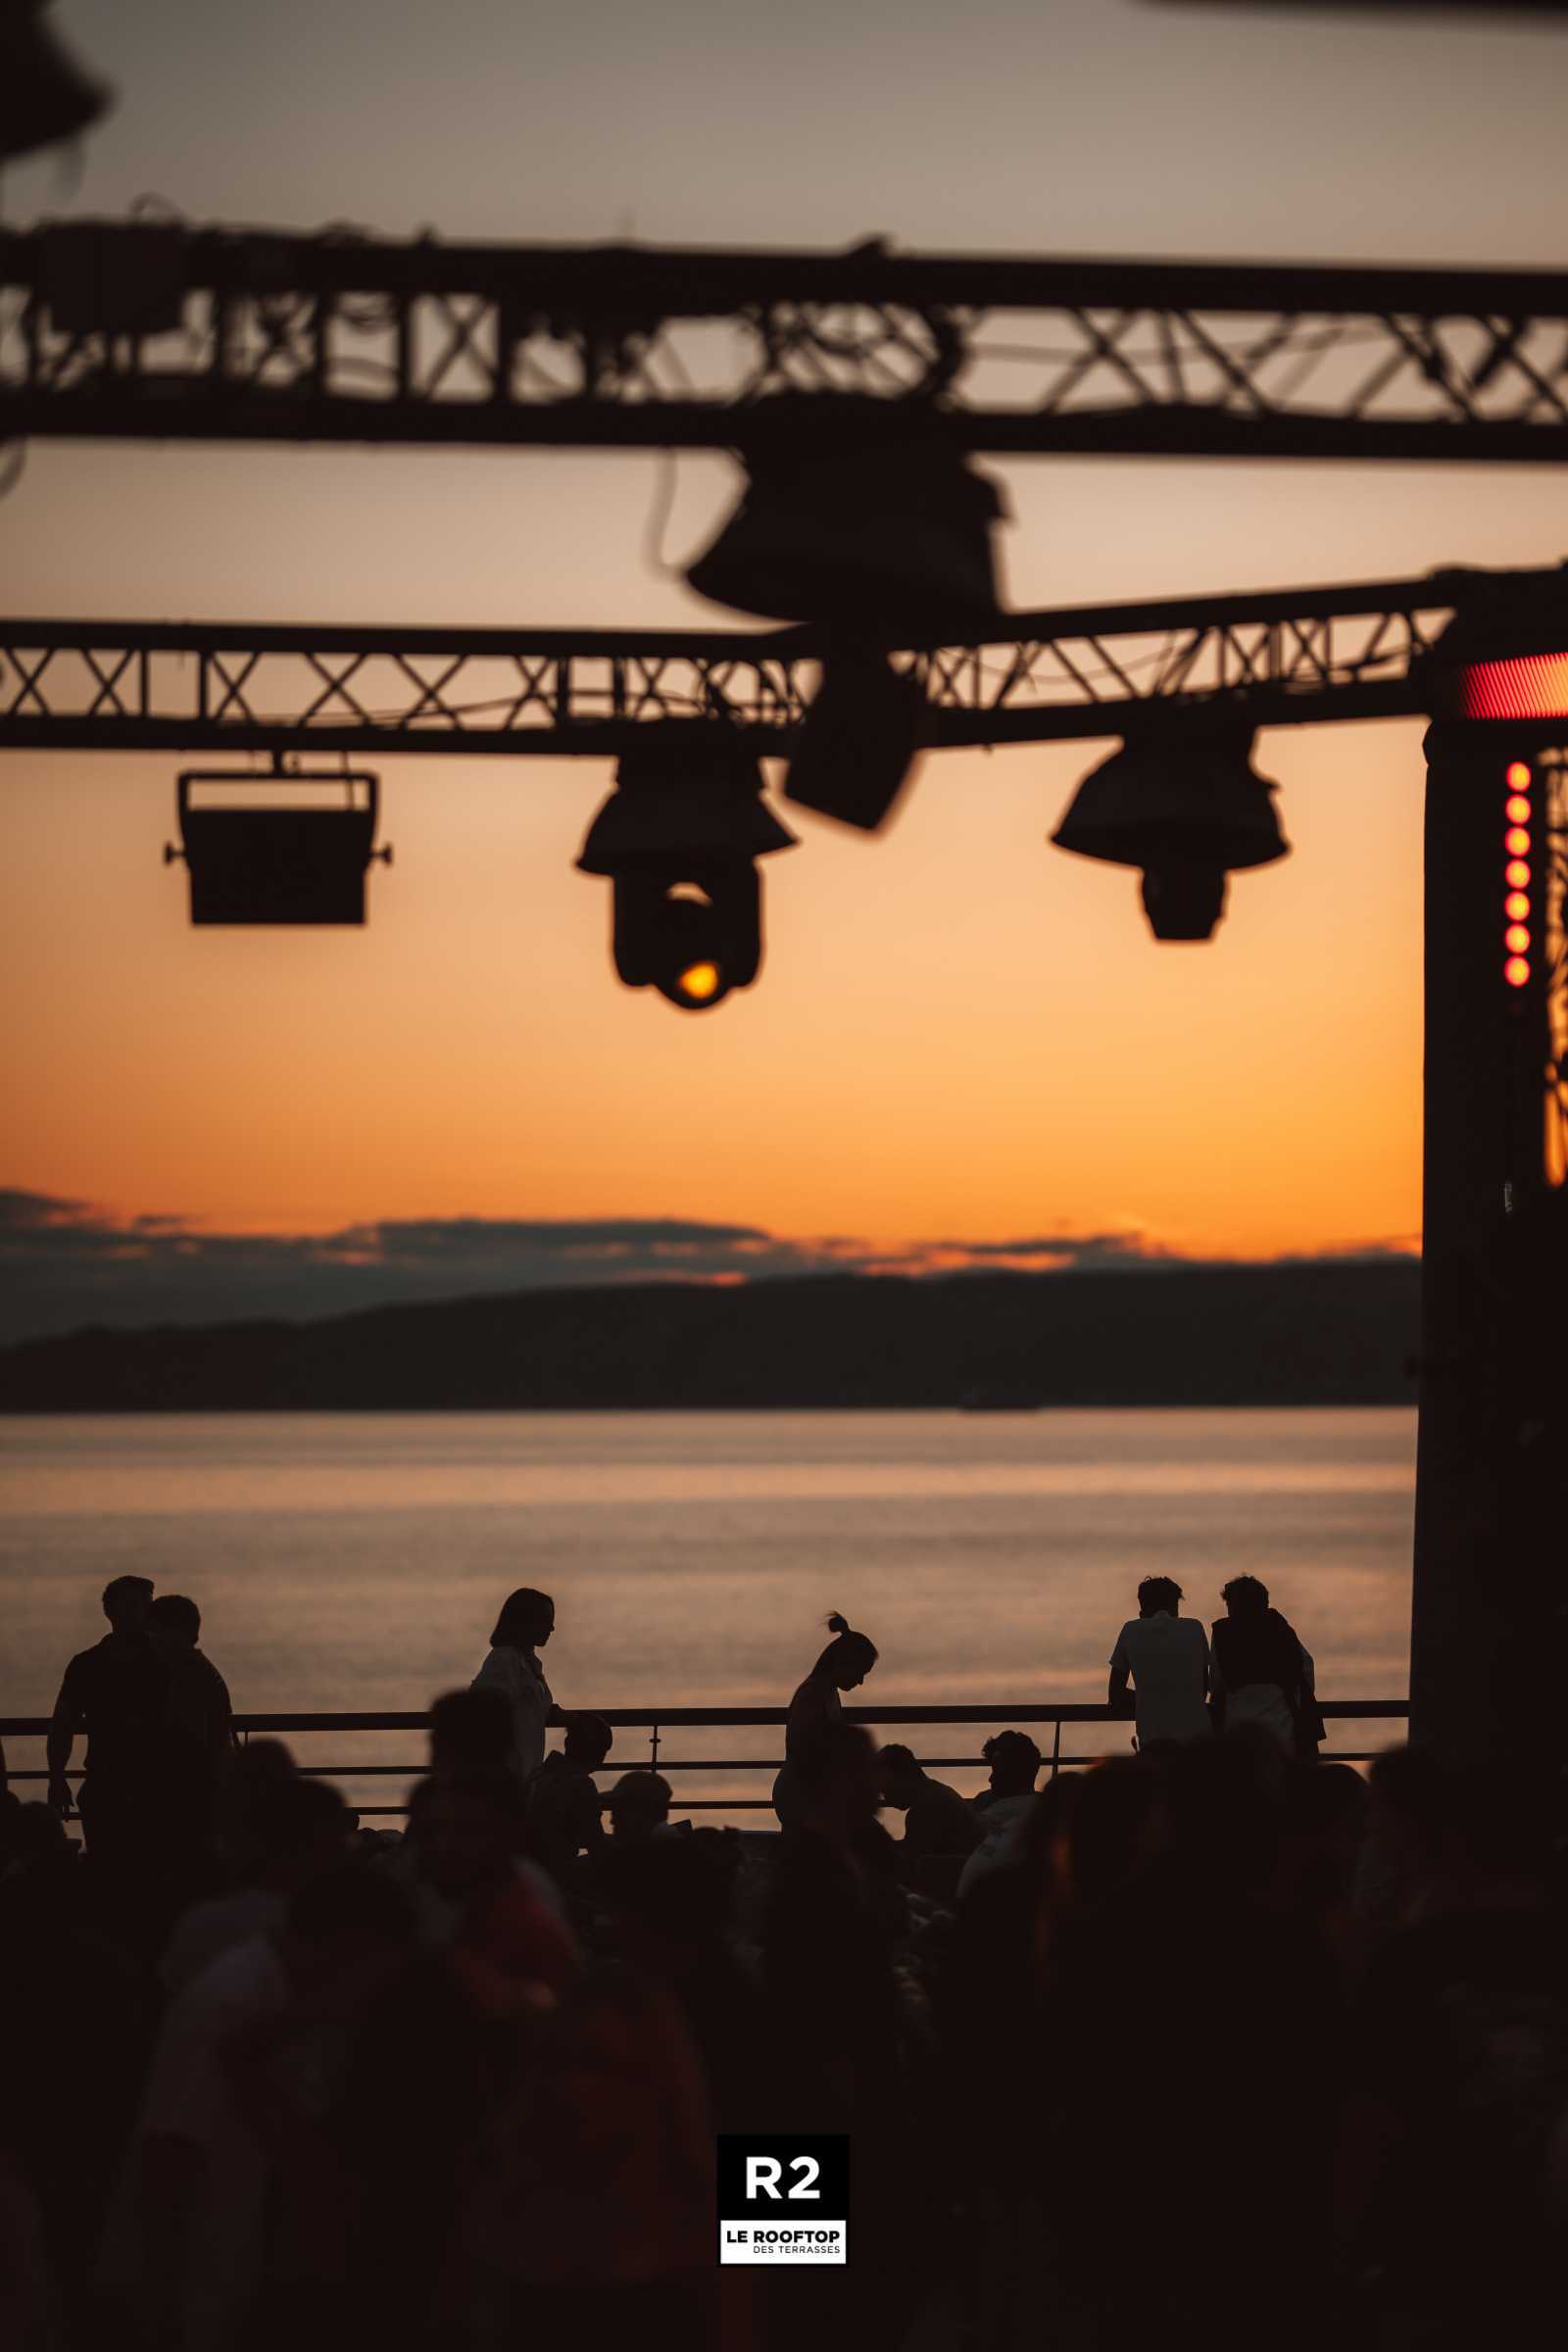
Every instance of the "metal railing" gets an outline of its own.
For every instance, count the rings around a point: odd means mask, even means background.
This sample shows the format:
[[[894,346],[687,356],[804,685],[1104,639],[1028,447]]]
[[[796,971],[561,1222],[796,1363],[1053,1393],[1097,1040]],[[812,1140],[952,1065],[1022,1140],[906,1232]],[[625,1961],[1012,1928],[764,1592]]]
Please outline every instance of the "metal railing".
[[[1050,1773],[1091,1765],[1114,1750],[1062,1751],[1063,1727],[1117,1724],[1130,1733],[1130,1719],[1102,1702],[1045,1702],[1010,1705],[916,1705],[845,1708],[845,1719],[873,1729],[962,1726],[1051,1728],[1052,1739],[1044,1759]],[[665,1774],[777,1773],[783,1758],[776,1756],[667,1756],[662,1737],[671,1730],[782,1728],[788,1717],[784,1707],[595,1708],[614,1732],[639,1731],[648,1734],[647,1758],[617,1757],[605,1773],[643,1768]],[[240,1739],[346,1734],[426,1733],[430,1716],[422,1712],[237,1713],[233,1722]],[[336,1781],[417,1779],[425,1769],[423,1760],[366,1760],[301,1763],[303,1772]],[[1409,1703],[1403,1699],[1321,1699],[1318,1703],[1326,1722],[1406,1721]],[[770,1797],[724,1794],[678,1799],[681,1812],[771,1812]],[[0,1717],[0,1739],[43,1739],[49,1731],[48,1717]],[[979,1754],[931,1754],[917,1758],[929,1770],[978,1770],[984,1762]],[[1366,1761],[1375,1748],[1324,1748],[1322,1761]],[[359,1805],[362,1818],[403,1816],[404,1803]],[[48,1777],[42,1768],[12,1769],[11,1782],[40,1782]],[[66,1777],[80,1780],[79,1766]]]

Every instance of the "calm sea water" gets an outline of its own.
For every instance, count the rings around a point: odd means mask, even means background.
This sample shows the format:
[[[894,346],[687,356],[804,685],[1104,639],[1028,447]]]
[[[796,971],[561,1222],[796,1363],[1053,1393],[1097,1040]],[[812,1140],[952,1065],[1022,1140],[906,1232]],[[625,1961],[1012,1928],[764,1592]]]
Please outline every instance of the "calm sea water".
[[[259,1415],[0,1420],[0,1715],[48,1712],[65,1658],[105,1631],[96,1596],[109,1576],[134,1570],[199,1600],[207,1647],[243,1710],[408,1710],[469,1679],[483,1657],[498,1599],[514,1585],[537,1585],[556,1596],[559,1630],[545,1660],[564,1705],[782,1704],[817,1651],[823,1616],[836,1607],[874,1638],[883,1652],[866,1702],[1027,1702],[1102,1697],[1107,1655],[1143,1574],[1169,1573],[1185,1588],[1187,1612],[1213,1618],[1224,1579],[1244,1569],[1260,1575],[1314,1653],[1323,1696],[1383,1698],[1406,1693],[1415,1421],[1409,1410],[1355,1411],[572,1415]],[[774,1754],[778,1734],[673,1734],[666,1754]],[[352,1749],[395,1761],[417,1751],[408,1735]],[[691,1793],[745,1785],[728,1775],[679,1784]],[[975,1735],[934,1734],[953,1752],[974,1752]],[[641,1736],[621,1735],[626,1762],[647,1754]],[[1396,1728],[1368,1726],[1355,1743],[1375,1745]]]

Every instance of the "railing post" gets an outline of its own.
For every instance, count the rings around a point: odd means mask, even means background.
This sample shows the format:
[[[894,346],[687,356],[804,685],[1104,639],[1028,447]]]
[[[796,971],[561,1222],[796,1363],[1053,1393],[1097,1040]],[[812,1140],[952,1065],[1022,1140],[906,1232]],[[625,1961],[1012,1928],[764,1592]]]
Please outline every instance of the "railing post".
[[[1061,1720],[1058,1714],[1054,1721],[1054,1738],[1051,1765],[1051,1780],[1057,1778],[1061,1731]]]
[[[656,1720],[651,1727],[651,1770],[657,1773],[659,1756],[660,1739],[659,1726]]]

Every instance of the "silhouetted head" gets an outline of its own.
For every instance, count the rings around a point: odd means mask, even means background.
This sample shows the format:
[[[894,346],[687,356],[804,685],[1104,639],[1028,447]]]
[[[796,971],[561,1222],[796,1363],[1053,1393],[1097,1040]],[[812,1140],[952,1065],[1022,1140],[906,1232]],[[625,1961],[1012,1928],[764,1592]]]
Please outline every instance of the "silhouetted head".
[[[1145,1579],[1138,1588],[1138,1600],[1141,1619],[1159,1613],[1179,1614],[1179,1605],[1183,1595],[1181,1588],[1169,1577],[1155,1576]]]
[[[1369,1794],[1365,1782],[1349,1763],[1298,1762],[1293,1766],[1284,1786],[1280,1826],[1282,1870],[1276,1888],[1296,1913],[1323,1918],[1348,1904],[1363,1847]]]
[[[512,1750],[512,1716],[505,1694],[488,1685],[443,1694],[431,1704],[429,1725],[430,1770],[433,1774],[506,1771]]]
[[[139,1633],[144,1629],[154,1591],[153,1581],[138,1576],[126,1575],[111,1580],[102,1592],[102,1608],[112,1628],[116,1633]]]
[[[408,1836],[419,1876],[449,1900],[464,1901],[506,1877],[523,1842],[522,1797],[514,1782],[505,1774],[465,1774],[424,1779],[409,1795]]]
[[[1226,1583],[1221,1593],[1228,1615],[1233,1619],[1254,1618],[1263,1615],[1269,1607],[1269,1593],[1267,1588],[1257,1579],[1249,1575],[1242,1575]]]
[[[1529,1769],[1510,1768],[1504,1760],[1460,1765],[1441,1751],[1419,1745],[1383,1751],[1370,1765],[1368,1840],[1380,1875],[1402,1887],[1409,1900],[1446,1902],[1480,1876],[1530,1875],[1539,1857],[1542,1807],[1552,1802],[1551,1781]]]
[[[990,1788],[999,1796],[1026,1794],[1032,1791],[1042,1761],[1041,1752],[1032,1739],[1017,1730],[1006,1730],[985,1741],[982,1754],[990,1769]]]
[[[904,1811],[918,1797],[925,1776],[911,1750],[903,1743],[890,1743],[879,1750],[876,1758],[880,1793],[884,1804]]]
[[[1162,1794],[1161,1776],[1137,1757],[1112,1757],[1083,1776],[1072,1811],[1069,1833],[1070,1872],[1073,1893],[1080,1902],[1097,1903],[1131,1879],[1151,1855],[1159,1835]]]
[[[1425,1747],[1397,1746],[1380,1752],[1369,1765],[1368,1785],[1373,1830],[1386,1841],[1398,1843],[1425,1867],[1435,1867],[1449,1845],[1464,1800],[1463,1773],[1446,1751]]]
[[[340,1867],[346,1855],[353,1818],[337,1791],[322,1780],[292,1774],[285,1778],[267,1780],[253,1791],[245,1822],[247,1875],[270,1887],[285,1890],[302,1887]]]
[[[851,1690],[862,1683],[877,1663],[878,1651],[868,1637],[852,1629],[843,1615],[833,1614],[825,1621],[834,1638],[822,1650],[812,1670],[813,1675],[824,1676],[840,1690]]]
[[[1313,1838],[1348,1838],[1357,1843],[1362,1836],[1369,1799],[1368,1785],[1350,1763],[1301,1763],[1287,1778],[1283,1797],[1286,1829],[1291,1836]]]
[[[609,1792],[608,1807],[612,1833],[617,1839],[634,1842],[650,1837],[653,1831],[666,1823],[672,1800],[672,1788],[662,1775],[644,1768],[625,1773]]]
[[[335,2006],[334,1994],[356,2008],[380,1978],[412,1951],[415,1935],[414,1911],[402,1888],[379,1872],[350,1864],[319,1877],[301,1888],[290,1903],[280,1946],[285,1967],[296,1991],[307,1992]]]
[[[629,1937],[629,1951],[646,1964],[667,1966],[682,1955],[693,1957],[719,1944],[728,1925],[738,1857],[732,1834],[708,1831],[672,1838],[634,1840],[616,1847],[611,1877],[613,1905]]]
[[[195,1648],[199,1642],[201,1622],[199,1608],[193,1600],[182,1594],[163,1594],[152,1600],[146,1612],[146,1629],[157,1649],[166,1656]]]
[[[505,1646],[520,1649],[537,1649],[550,1640],[555,1627],[555,1605],[551,1596],[533,1589],[523,1588],[512,1592],[504,1603],[491,1637],[491,1647]]]
[[[1218,1738],[1188,1742],[1171,1762],[1167,1777],[1171,1849],[1196,1875],[1234,1893],[1257,1884],[1273,1864],[1280,1827],[1282,1798],[1290,1765],[1281,1744],[1258,1725],[1242,1725]]]
[[[298,1777],[294,1759],[283,1741],[266,1737],[248,1740],[226,1759],[220,1783],[220,1835],[227,1838],[230,1824],[239,1827],[267,1790]]]
[[[572,1713],[564,1735],[564,1753],[569,1761],[590,1770],[602,1765],[612,1744],[612,1729],[603,1716],[586,1711]]]

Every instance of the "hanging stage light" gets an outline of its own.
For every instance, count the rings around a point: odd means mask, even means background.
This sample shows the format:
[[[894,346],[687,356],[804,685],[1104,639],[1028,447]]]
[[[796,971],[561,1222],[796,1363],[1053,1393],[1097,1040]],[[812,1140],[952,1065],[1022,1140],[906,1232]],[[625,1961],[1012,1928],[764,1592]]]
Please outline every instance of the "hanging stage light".
[[[756,858],[794,846],[794,838],[762,804],[759,761],[728,743],[714,741],[711,726],[681,726],[621,757],[614,789],[589,828],[576,867],[612,880],[613,956],[618,978],[631,989],[651,986],[683,1010],[707,1010],[755,980],[762,959],[761,896]]]
[[[993,527],[1004,509],[997,483],[975,471],[930,411],[912,405],[825,395],[781,395],[755,408],[753,431],[742,453],[750,483],[710,546],[686,570],[688,584],[715,602],[756,615],[868,630],[963,633],[996,612],[999,600],[992,542]]]
[[[896,671],[882,654],[854,648],[826,656],[821,681],[804,721],[790,762],[784,792],[788,800],[867,832],[879,828],[913,773],[926,730],[928,705],[921,681],[909,671]]]
[[[165,845],[166,863],[183,857],[189,870],[191,922],[197,925],[362,925],[366,918],[366,874],[372,858],[391,864],[391,848],[374,849],[378,808],[378,778],[368,773],[283,771],[280,762],[270,780],[230,771],[192,771],[179,775],[177,804],[181,848]],[[193,788],[270,782],[282,786],[332,787],[348,796],[340,806],[209,805],[193,802]]]
[[[1169,941],[1208,940],[1224,911],[1228,871],[1265,864],[1289,853],[1270,795],[1276,788],[1250,767],[1252,733],[1246,728],[1197,734],[1159,733],[1129,742],[1084,779],[1053,839],[1057,846],[1085,857],[1143,868],[1142,901],[1154,937]]]
[[[111,103],[112,92],[82,70],[60,35],[44,20],[45,0],[0,0],[0,162],[75,136],[101,116]]]

